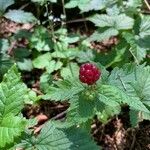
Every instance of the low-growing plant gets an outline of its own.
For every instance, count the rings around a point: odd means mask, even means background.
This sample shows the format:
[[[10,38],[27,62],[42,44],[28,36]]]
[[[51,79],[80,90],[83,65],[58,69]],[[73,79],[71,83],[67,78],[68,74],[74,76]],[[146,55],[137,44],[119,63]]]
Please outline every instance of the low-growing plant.
[[[147,0],[70,0],[66,1],[62,0],[34,0],[28,1],[0,0],[0,29],[5,27],[11,34],[6,35],[0,34],[0,133],[0,149],[5,150],[15,150],[19,149],[28,150],[85,150],[90,149],[97,150],[101,149],[99,142],[94,139],[91,133],[91,127],[95,119],[103,125],[107,124],[113,118],[123,113],[122,108],[127,108],[126,116],[130,115],[127,121],[132,129],[136,128],[144,120],[150,120],[150,77],[149,56],[150,18],[148,14],[150,6]],[[23,109],[28,105],[35,107],[42,107],[42,103],[51,104],[60,105],[58,104],[66,105],[65,110],[57,115],[63,114],[63,119],[58,119],[57,116],[46,116],[43,124],[35,114],[28,117],[23,113]],[[18,27],[13,31],[7,28],[7,23]],[[110,39],[117,40],[111,44],[107,48],[107,41],[109,45]],[[103,45],[106,45],[105,49],[101,49]],[[2,27],[3,20],[5,24]]]

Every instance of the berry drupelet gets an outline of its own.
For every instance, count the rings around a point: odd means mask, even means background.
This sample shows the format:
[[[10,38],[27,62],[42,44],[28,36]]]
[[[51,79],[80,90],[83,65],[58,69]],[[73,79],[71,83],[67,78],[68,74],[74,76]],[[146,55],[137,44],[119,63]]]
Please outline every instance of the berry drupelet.
[[[85,83],[89,85],[95,84],[96,82],[100,77],[101,73],[99,69],[93,64],[89,63],[84,63],[86,64],[81,65],[79,72],[79,78],[82,83]]]

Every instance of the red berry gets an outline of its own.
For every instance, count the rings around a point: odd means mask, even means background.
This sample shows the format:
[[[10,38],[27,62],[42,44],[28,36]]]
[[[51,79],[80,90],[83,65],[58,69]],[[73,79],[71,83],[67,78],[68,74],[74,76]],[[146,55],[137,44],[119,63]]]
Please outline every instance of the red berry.
[[[101,73],[99,69],[93,64],[88,63],[84,63],[86,64],[81,65],[79,72],[79,78],[81,82],[86,83],[89,85],[91,85],[95,83],[100,77]]]

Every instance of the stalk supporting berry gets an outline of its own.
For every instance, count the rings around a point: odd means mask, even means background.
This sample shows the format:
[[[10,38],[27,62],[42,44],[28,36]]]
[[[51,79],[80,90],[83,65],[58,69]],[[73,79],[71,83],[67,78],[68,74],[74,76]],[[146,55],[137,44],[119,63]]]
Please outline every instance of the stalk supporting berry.
[[[93,64],[89,63],[84,63],[86,64],[81,65],[79,72],[79,78],[82,83],[87,83],[85,84],[92,85],[96,83],[96,82],[100,77],[101,73],[99,69]]]

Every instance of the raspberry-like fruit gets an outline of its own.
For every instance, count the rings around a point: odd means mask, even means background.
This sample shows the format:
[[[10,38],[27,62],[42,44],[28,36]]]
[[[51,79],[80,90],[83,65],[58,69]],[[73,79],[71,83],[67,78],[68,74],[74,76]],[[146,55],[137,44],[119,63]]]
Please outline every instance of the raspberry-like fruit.
[[[89,63],[84,63],[86,64],[81,65],[79,72],[79,78],[81,82],[86,83],[89,85],[91,85],[95,83],[100,77],[101,73],[99,69],[93,64]]]

